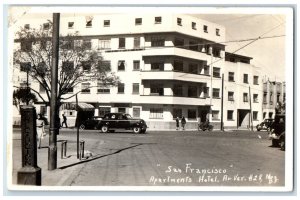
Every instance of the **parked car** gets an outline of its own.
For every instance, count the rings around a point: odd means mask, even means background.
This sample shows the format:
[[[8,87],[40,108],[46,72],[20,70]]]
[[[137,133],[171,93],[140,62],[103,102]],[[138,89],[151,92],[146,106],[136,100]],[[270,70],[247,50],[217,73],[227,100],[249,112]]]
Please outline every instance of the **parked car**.
[[[270,128],[272,124],[274,121],[274,119],[265,119],[265,120],[256,126],[257,131],[265,130],[270,131]]]
[[[101,117],[94,117],[90,118],[84,121],[80,124],[79,128],[83,130],[86,129],[97,129],[98,127],[98,125],[102,119]]]
[[[285,114],[276,114],[275,117],[275,119],[271,126],[271,132],[269,133],[269,137],[272,141],[272,146],[276,147],[280,147],[283,150],[285,150]]]
[[[98,125],[98,129],[99,129],[104,133],[118,129],[133,130],[134,133],[145,133],[147,128],[146,122],[142,119],[136,119],[132,118],[129,114],[123,113],[108,113],[104,115],[103,118]]]

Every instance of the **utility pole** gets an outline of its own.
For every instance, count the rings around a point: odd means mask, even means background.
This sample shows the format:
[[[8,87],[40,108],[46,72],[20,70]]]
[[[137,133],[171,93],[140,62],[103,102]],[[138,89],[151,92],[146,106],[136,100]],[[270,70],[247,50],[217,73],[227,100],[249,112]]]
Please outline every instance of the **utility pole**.
[[[252,110],[251,95],[251,90],[249,85],[249,94],[250,108],[250,123],[251,131],[253,131],[253,121]]]
[[[52,51],[52,58],[51,79],[51,91],[50,112],[50,125],[49,138],[48,159],[48,170],[53,170],[57,168],[57,135],[59,130],[57,126],[56,119],[57,121],[57,90],[58,76],[59,44],[59,32],[60,14],[58,13],[53,13],[53,25],[52,46],[53,46]]]
[[[224,96],[223,98],[224,90],[224,72],[222,75],[222,82],[221,97],[221,129],[219,130],[224,131],[223,116],[223,102]]]

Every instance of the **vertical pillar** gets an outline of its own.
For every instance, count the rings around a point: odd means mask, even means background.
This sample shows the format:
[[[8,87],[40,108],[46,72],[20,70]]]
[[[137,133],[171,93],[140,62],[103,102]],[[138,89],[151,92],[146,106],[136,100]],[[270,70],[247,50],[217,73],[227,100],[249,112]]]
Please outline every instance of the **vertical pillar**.
[[[17,183],[23,185],[41,185],[41,169],[37,165],[37,153],[36,118],[36,112],[35,107],[31,106],[21,106],[21,137],[22,159],[22,168],[18,171],[17,178]]]

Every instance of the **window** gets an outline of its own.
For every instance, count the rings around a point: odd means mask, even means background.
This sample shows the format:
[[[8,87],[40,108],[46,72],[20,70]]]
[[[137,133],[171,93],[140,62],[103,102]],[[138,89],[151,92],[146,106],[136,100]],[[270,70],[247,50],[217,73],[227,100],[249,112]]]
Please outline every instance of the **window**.
[[[142,18],[136,18],[135,21],[135,25],[142,25]]]
[[[150,95],[161,96],[165,95],[164,94],[164,89],[162,84],[151,84],[150,87]]]
[[[104,20],[104,24],[103,22],[104,27],[109,27],[110,25],[110,20]]]
[[[209,75],[210,73],[209,74],[210,68],[208,65],[205,65],[204,68],[204,73],[205,75]]]
[[[111,112],[111,108],[109,107],[99,107],[98,110],[99,110],[98,115],[99,116],[103,117],[104,115],[110,113]]]
[[[227,110],[227,120],[233,120],[233,112],[235,111],[231,110]]]
[[[188,109],[188,119],[196,119],[196,110],[192,109]]]
[[[140,37],[134,37],[134,48],[140,48]]]
[[[182,97],[183,95],[183,89],[182,84],[175,84],[173,87],[173,96],[175,96]]]
[[[208,33],[208,26],[206,25],[203,26],[203,31],[206,33]]]
[[[126,108],[120,107],[119,109],[118,107],[118,112],[121,113],[126,113]],[[123,115],[119,115],[118,118],[119,119],[123,119]]]
[[[266,91],[263,95],[263,103],[266,104],[267,104],[267,95]]]
[[[124,60],[120,60],[119,62],[118,60],[118,71],[125,71],[125,61]]]
[[[31,51],[32,49],[32,41],[26,40],[25,41],[21,41],[21,50],[27,52]]]
[[[98,48],[101,49],[110,49],[110,45],[111,41],[110,39],[99,39],[98,44]]]
[[[197,42],[193,41],[189,41],[189,49],[194,51],[198,51],[198,46]]]
[[[173,108],[173,114],[172,112],[173,118],[173,119],[178,118],[176,117],[182,118],[182,109],[178,108]]]
[[[270,96],[270,105],[273,105],[273,93],[271,91]]]
[[[253,94],[253,101],[254,103],[258,103],[258,94]]]
[[[218,88],[213,88],[213,98],[220,98],[220,89]]]
[[[219,111],[213,110],[212,113],[212,119],[215,120],[219,120]]]
[[[161,24],[162,20],[162,17],[155,17],[155,24]]]
[[[91,28],[92,26],[92,22],[93,18],[89,16],[90,17],[86,17],[86,28]]]
[[[140,107],[133,107],[133,117],[136,118],[140,118],[140,109],[141,111]]]
[[[248,102],[248,93],[243,93],[243,102]]]
[[[132,88],[132,93],[135,94],[139,94],[139,83],[133,83]]]
[[[106,72],[111,71],[111,61],[103,60],[99,61],[98,62],[98,66],[101,70],[106,71]]]
[[[195,86],[188,86],[188,97],[197,97],[197,87]]]
[[[125,84],[123,83],[119,83],[118,86],[118,93],[120,93],[124,94],[125,86]]]
[[[198,74],[198,65],[195,63],[190,63],[189,65],[188,72],[194,74]]]
[[[90,93],[90,83],[82,83],[81,86],[81,91],[83,94]]]
[[[151,46],[154,47],[164,46],[165,44],[165,38],[161,37],[151,37]]]
[[[30,70],[31,66],[31,62],[20,62],[20,71],[24,72],[28,72],[26,71]]]
[[[140,69],[140,61],[138,60],[134,60],[133,63],[133,71],[139,71]]]
[[[25,27],[23,28],[27,30],[30,29],[30,24],[26,24],[23,26]]]
[[[177,18],[177,25],[182,26],[182,19],[181,18]]]
[[[258,76],[253,76],[253,83],[254,85],[258,85]]]
[[[160,62],[155,62],[157,63],[151,63],[151,70],[154,71],[164,71],[164,63]]]
[[[84,72],[90,72],[91,70],[91,65],[89,61],[83,61],[82,64],[82,68]]]
[[[68,22],[68,27],[69,29],[73,29],[74,27],[74,22]]]
[[[92,45],[91,42],[91,40],[83,40],[82,47],[87,50],[90,50]]]
[[[119,38],[119,48],[125,48],[125,38]]]
[[[228,75],[228,81],[230,82],[234,82],[234,72],[229,72]]]
[[[248,74],[244,74],[243,77],[243,83],[249,84],[248,83]]]
[[[234,92],[229,91],[228,94],[228,101],[234,101]]]
[[[152,119],[162,119],[163,117],[163,108],[150,108],[150,114],[149,118]]]
[[[253,120],[258,120],[258,111],[253,111]]]
[[[174,46],[178,48],[184,48],[184,39],[180,38],[175,38],[174,42]]]
[[[192,29],[196,30],[196,23],[194,22],[192,22]]]
[[[178,60],[175,60],[174,63],[174,71],[183,72],[183,62]]]
[[[217,28],[216,31],[216,35],[219,36],[220,36],[220,29]]]
[[[221,49],[217,48],[213,48],[213,52],[212,52],[214,57],[221,57]]]
[[[50,26],[50,24],[48,23],[44,23],[43,26],[44,31],[45,30],[49,30]]]
[[[41,93],[45,93],[46,91],[42,84],[40,82],[39,85],[39,92]]]
[[[266,112],[263,112],[263,119],[267,118],[266,117]]]
[[[104,94],[110,94],[110,88],[106,87],[108,86],[103,85],[103,83],[102,82],[98,82],[97,85],[97,93]]]
[[[220,78],[221,77],[220,74],[220,68],[216,67],[213,67],[213,77]]]

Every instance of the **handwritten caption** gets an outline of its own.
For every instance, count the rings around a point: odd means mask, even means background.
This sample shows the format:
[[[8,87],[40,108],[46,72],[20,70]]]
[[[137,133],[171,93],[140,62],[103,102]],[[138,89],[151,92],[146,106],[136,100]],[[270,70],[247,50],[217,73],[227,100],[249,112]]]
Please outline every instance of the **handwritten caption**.
[[[231,171],[225,168],[218,168],[214,167],[210,168],[199,168],[193,167],[191,163],[187,163],[184,168],[179,168],[175,166],[168,166],[162,169],[164,173],[159,177],[154,176],[150,176],[149,183],[153,185],[170,183],[174,184],[197,183],[228,183],[233,182],[244,183],[249,182],[255,183],[272,185],[278,183],[279,179],[277,176],[270,173],[263,174],[259,173],[255,174],[256,173],[250,173],[246,175],[242,175],[238,173],[231,172]],[[159,163],[156,167],[160,167]]]

